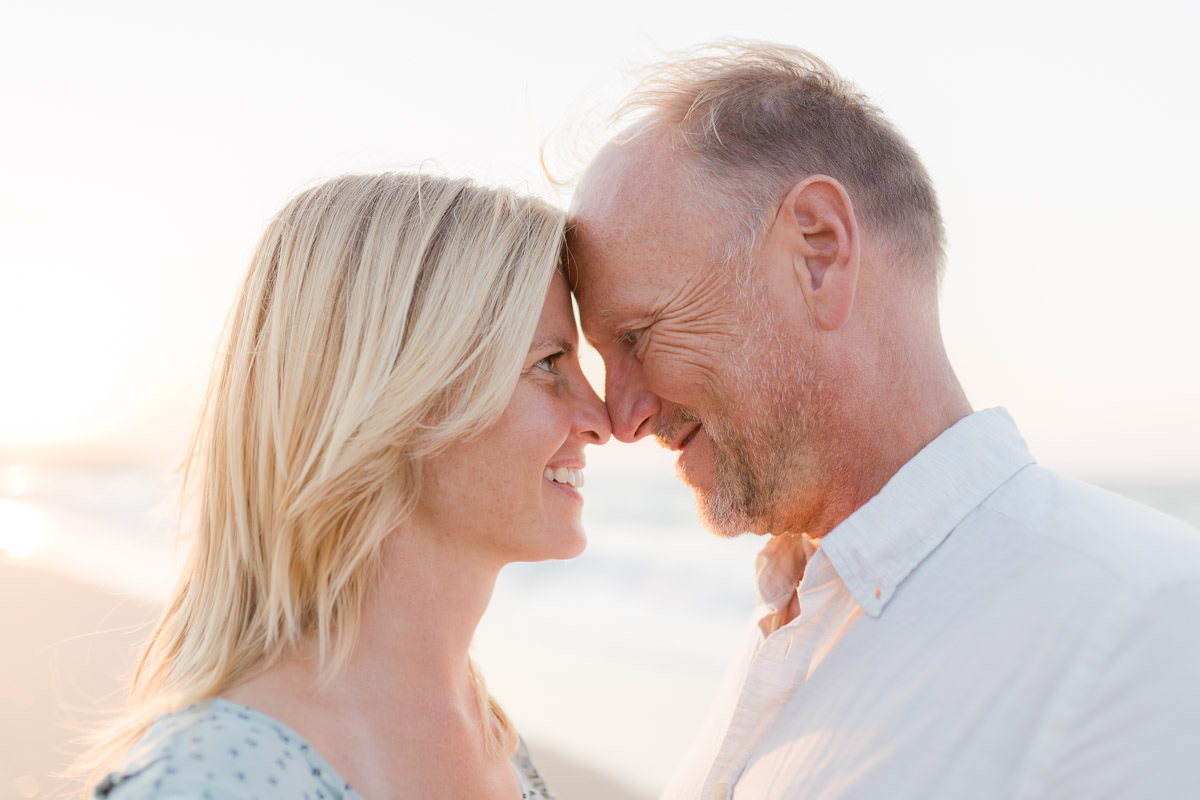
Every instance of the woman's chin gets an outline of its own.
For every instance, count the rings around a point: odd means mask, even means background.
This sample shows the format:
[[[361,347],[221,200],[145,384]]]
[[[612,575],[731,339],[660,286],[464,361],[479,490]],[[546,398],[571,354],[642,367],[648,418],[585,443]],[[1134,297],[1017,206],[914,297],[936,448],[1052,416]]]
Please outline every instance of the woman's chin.
[[[580,529],[564,553],[554,557],[560,559],[571,559],[579,556],[585,551],[587,544],[586,534]]]
[[[581,527],[577,524],[569,531],[561,531],[557,533],[553,541],[545,542],[546,546],[538,548],[537,552],[530,552],[524,557],[513,560],[528,562],[534,562],[550,560],[565,560],[572,559],[582,554],[586,548],[587,538]]]

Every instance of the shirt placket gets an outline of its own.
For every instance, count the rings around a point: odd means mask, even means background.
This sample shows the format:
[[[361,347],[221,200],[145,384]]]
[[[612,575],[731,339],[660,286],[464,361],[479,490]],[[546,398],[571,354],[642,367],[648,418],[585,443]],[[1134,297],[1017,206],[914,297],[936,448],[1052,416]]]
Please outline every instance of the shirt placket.
[[[801,615],[763,640],[750,662],[742,689],[720,750],[708,778],[703,797],[724,800],[731,799],[754,750],[763,740],[779,714],[796,692],[801,691],[820,638],[820,601],[810,597],[806,603],[804,585],[812,580],[821,583],[832,571],[822,553],[811,560],[799,590]],[[827,597],[827,592],[820,592],[818,598]]]

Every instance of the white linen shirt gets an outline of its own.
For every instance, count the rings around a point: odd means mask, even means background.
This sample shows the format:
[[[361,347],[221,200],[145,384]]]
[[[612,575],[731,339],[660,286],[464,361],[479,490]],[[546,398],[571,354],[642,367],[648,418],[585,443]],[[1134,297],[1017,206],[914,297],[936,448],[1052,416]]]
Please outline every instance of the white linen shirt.
[[[1200,798],[1200,532],[1186,524],[1094,487],[1069,480],[1036,466],[1007,412],[995,409],[973,414],[950,428],[905,465],[876,496],[816,543],[802,536],[773,537],[760,559],[760,607],[697,741],[663,795],[664,800],[808,798]],[[800,616],[779,628],[776,615],[795,594]]]

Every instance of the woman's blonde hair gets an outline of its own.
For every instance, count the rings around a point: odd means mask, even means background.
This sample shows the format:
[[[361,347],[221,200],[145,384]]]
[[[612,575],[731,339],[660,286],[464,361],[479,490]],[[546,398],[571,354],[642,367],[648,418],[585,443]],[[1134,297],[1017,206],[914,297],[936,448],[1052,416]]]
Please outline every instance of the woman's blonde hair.
[[[384,539],[410,511],[420,490],[422,460],[450,442],[478,433],[499,417],[512,394],[562,251],[562,213],[537,200],[459,180],[404,173],[338,177],[298,195],[271,221],[255,255],[229,320],[185,473],[197,507],[189,561],[139,664],[131,695],[131,710],[90,758],[93,774],[110,766],[157,714],[215,696],[249,674],[270,666],[303,640],[316,640],[324,678],[333,676],[354,645],[365,589],[372,580]],[[489,749],[509,753],[517,742],[510,723],[486,691],[472,663]]]

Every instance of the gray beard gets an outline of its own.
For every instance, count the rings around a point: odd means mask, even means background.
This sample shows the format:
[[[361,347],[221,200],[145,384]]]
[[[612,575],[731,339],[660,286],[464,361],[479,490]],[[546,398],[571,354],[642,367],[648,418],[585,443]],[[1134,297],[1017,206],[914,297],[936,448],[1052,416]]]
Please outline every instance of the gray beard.
[[[766,417],[756,419],[738,431],[725,419],[711,420],[704,424],[712,445],[714,465],[714,481],[710,491],[697,493],[699,510],[706,527],[719,536],[734,537],[747,532],[762,533],[781,532],[781,514],[789,504],[789,495],[796,491],[798,479],[804,469],[807,435],[814,410],[813,405],[788,398],[777,397]],[[814,383],[791,383],[786,385],[789,395],[797,391],[806,395]],[[777,393],[781,387],[775,384],[774,389]]]
[[[812,468],[814,438],[809,434],[820,427],[825,414],[821,400],[824,396],[810,353],[802,359],[786,355],[794,350],[779,343],[778,322],[762,312],[747,316],[744,327],[748,342],[772,342],[761,362],[736,361],[730,385],[738,387],[738,395],[756,400],[771,399],[762,415],[752,415],[738,428],[725,416],[701,421],[712,444],[715,482],[709,491],[697,493],[699,511],[705,526],[718,536],[735,537],[747,532],[762,533],[782,533],[783,518],[803,485],[803,474]],[[742,308],[764,308],[753,288],[747,287]],[[690,420],[700,421],[695,412],[685,412]]]

